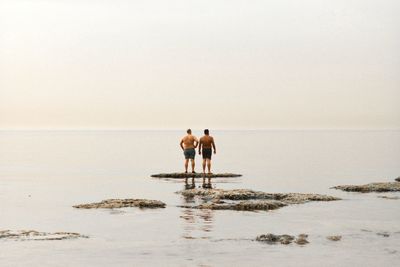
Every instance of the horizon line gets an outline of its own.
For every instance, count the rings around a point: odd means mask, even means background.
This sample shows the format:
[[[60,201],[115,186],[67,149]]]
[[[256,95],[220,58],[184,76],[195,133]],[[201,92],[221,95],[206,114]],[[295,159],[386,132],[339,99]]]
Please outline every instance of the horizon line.
[[[52,128],[44,127],[26,127],[4,128],[0,127],[0,131],[186,131],[187,128],[133,128],[129,127],[123,128],[115,128],[109,127],[105,128],[101,127],[56,127]],[[275,127],[269,128],[214,128],[216,129],[209,128],[210,130],[215,131],[400,131],[400,127],[398,128],[382,128],[364,127],[366,128],[356,127],[352,128],[346,127],[314,127],[297,128],[281,127],[283,128]],[[204,129],[194,128],[190,129],[197,131],[201,131]]]

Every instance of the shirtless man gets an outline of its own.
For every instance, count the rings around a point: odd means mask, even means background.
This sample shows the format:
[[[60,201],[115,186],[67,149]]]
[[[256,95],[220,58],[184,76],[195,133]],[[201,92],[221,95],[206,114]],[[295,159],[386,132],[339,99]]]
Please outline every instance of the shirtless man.
[[[195,149],[197,147],[198,143],[198,139],[194,136],[192,134],[191,128],[187,130],[187,136],[183,137],[180,143],[181,148],[184,152],[185,160],[185,173],[189,172],[188,171],[188,166],[189,158],[191,161],[192,173],[195,173],[194,168],[195,170],[195,160],[194,162],[196,152]]]
[[[203,161],[202,165],[203,169],[203,173],[205,173],[206,164],[208,169],[208,174],[211,174],[211,162],[212,148],[215,155],[216,153],[216,149],[213,137],[209,135],[209,130],[205,128],[204,132],[204,136],[200,138],[199,147],[199,155],[203,154]]]

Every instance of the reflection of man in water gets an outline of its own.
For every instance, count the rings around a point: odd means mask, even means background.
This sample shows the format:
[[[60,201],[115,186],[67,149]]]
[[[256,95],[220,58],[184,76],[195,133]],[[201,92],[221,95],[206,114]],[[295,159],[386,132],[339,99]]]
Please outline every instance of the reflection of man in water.
[[[216,149],[213,137],[209,135],[209,130],[205,128],[204,132],[204,136],[200,138],[199,147],[199,155],[203,154],[203,161],[202,165],[203,169],[203,173],[205,173],[206,164],[207,165],[208,173],[209,174],[211,174],[211,164],[212,148],[215,155],[216,153]]]
[[[181,148],[184,152],[185,160],[185,173],[189,172],[188,171],[188,166],[189,158],[191,162],[192,172],[193,173],[195,173],[194,168],[195,170],[195,160],[194,162],[196,152],[195,149],[196,148],[198,144],[198,140],[196,137],[192,135],[192,133],[191,129],[187,129],[187,136],[183,137],[180,143]]]

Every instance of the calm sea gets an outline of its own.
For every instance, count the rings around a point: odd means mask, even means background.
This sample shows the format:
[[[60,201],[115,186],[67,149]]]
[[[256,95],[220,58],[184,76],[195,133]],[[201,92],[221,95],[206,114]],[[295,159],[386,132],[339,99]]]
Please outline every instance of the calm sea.
[[[214,157],[214,172],[231,172],[244,174],[240,179],[213,180],[213,186],[221,189],[245,188],[270,192],[302,192],[326,194],[341,197],[343,201],[311,203],[286,207],[270,212],[250,212],[193,210],[176,207],[186,202],[175,192],[184,188],[183,182],[149,178],[152,173],[181,171],[183,167],[183,156],[178,144],[185,131],[0,131],[0,230],[13,230],[32,229],[45,232],[70,231],[88,235],[89,239],[54,241],[20,241],[0,240],[0,266],[223,266],[398,266],[400,259],[400,200],[381,199],[377,195],[400,196],[400,193],[369,194],[347,193],[331,189],[333,185],[391,181],[400,175],[400,131],[292,131],[276,130],[272,131],[216,131],[210,133],[215,137],[218,153]],[[145,198],[161,200],[167,203],[166,209],[148,210],[129,208],[118,211],[100,210],[76,210],[71,205],[98,201],[109,198]],[[252,240],[263,233],[288,234],[308,233],[310,242],[307,246],[262,244]],[[326,239],[327,235],[343,235],[342,241],[333,242]],[[197,156],[198,172],[202,160]],[[389,233],[388,238],[377,233]],[[194,131],[194,135],[200,135],[201,131]]]

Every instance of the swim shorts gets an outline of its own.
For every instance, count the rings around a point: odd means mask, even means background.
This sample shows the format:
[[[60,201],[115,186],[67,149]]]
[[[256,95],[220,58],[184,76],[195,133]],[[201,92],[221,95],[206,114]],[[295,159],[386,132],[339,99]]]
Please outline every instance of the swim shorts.
[[[195,157],[195,155],[196,153],[194,148],[189,148],[191,149],[185,149],[184,152],[185,159],[194,159]]]
[[[212,149],[210,148],[204,148],[203,147],[202,152],[203,159],[211,159],[212,153]]]

